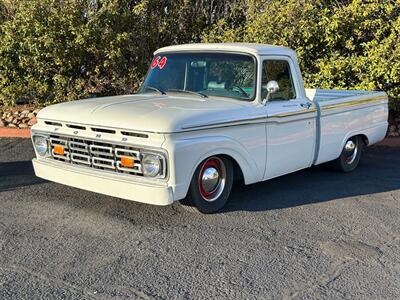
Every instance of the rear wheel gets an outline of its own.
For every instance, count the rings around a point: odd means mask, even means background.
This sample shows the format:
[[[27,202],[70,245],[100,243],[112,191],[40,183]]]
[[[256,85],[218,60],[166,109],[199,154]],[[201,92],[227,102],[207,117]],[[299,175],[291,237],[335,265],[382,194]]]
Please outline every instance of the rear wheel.
[[[195,172],[192,179],[186,199],[185,199],[180,202],[192,211],[195,206],[201,213],[213,213],[218,211],[225,205],[228,200],[233,181],[233,167],[231,162],[228,158],[216,156],[213,156],[202,162]]]
[[[347,140],[341,153],[340,157],[333,161],[332,163],[335,168],[336,169],[343,172],[350,172],[354,170],[358,166],[361,156],[362,149],[364,144],[360,136],[356,136]]]

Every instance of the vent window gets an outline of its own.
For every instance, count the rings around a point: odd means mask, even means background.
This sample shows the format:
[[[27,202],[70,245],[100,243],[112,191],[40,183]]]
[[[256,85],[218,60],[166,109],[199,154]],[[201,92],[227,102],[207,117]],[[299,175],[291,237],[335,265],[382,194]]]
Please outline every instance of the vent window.
[[[69,124],[65,125],[69,128],[82,130],[86,130],[86,127],[84,126]]]
[[[62,127],[62,124],[57,122],[45,121],[45,124],[48,125]]]
[[[92,127],[91,130],[95,132],[104,133],[115,134],[116,132],[115,130],[107,129],[100,128],[96,128]]]
[[[147,138],[150,137],[146,134],[137,133],[133,132],[121,131],[121,134],[127,136],[136,137],[143,138]]]

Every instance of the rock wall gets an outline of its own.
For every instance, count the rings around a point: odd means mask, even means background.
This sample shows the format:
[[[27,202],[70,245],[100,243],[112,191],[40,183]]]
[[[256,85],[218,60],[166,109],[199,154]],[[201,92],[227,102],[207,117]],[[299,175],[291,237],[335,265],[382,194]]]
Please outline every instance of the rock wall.
[[[22,129],[30,127],[36,123],[36,116],[39,110],[32,107],[0,107],[0,128],[20,128]]]

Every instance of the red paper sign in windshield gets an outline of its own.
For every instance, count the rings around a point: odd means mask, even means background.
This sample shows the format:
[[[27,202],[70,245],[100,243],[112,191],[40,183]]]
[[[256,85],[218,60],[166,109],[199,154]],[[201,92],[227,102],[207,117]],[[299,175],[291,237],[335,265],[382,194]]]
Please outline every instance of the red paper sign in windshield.
[[[161,56],[158,56],[154,58],[152,64],[151,62],[151,67],[152,69],[156,68],[159,63],[160,57]]]
[[[154,58],[151,64],[151,68],[154,69],[158,66],[161,69],[163,69],[165,66],[167,62],[167,57],[165,57],[165,56],[161,58],[162,57],[158,56]]]
[[[167,57],[164,56],[159,62],[158,65],[160,69],[163,69],[167,62]]]

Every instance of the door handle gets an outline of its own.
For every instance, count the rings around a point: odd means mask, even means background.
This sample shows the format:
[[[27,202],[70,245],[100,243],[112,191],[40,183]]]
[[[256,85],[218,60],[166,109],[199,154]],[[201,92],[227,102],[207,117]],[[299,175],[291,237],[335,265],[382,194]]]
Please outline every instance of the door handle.
[[[301,103],[300,105],[301,107],[309,109],[312,105],[311,103],[307,102],[305,103]]]

